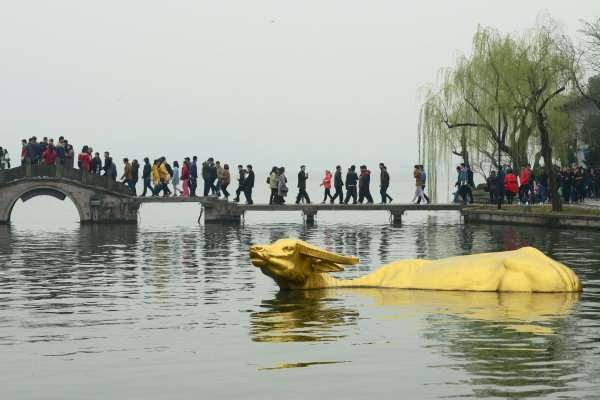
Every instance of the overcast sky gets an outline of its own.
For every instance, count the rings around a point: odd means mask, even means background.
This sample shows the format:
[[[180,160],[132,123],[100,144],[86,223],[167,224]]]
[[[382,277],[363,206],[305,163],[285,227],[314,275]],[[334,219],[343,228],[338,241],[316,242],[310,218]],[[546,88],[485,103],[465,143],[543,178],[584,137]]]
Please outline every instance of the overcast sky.
[[[115,157],[167,156],[170,160],[196,153],[202,160],[210,155],[230,163],[249,162],[260,165],[282,164],[294,169],[301,163],[321,167],[340,163],[386,161],[392,169],[413,163],[417,156],[417,128],[420,90],[435,79],[438,69],[452,64],[457,54],[468,52],[478,24],[496,27],[509,33],[533,27],[540,12],[546,11],[561,22],[567,32],[575,35],[581,18],[592,19],[600,14],[599,0],[487,1],[480,0],[426,1],[290,1],[280,0],[204,1],[50,0],[46,1],[0,0],[0,146],[7,146],[16,160],[20,138],[65,135],[78,149],[85,143],[100,151],[111,150]]]

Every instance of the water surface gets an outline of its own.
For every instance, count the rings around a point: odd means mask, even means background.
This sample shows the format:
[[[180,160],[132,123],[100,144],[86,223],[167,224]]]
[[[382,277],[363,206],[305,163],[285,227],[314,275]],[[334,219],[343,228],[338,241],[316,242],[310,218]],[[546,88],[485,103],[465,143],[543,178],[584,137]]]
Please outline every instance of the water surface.
[[[11,227],[0,227],[0,399],[71,399],[94,398],[153,399],[176,398],[423,398],[473,397],[482,398],[597,398],[600,387],[600,233],[506,226],[462,225],[455,213],[408,214],[401,228],[387,225],[387,214],[334,213],[320,216],[316,227],[303,226],[299,215],[249,215],[244,227],[195,225],[197,209],[160,206],[144,209],[140,226],[80,226],[69,221],[63,224],[17,218]],[[360,276],[387,262],[408,258],[432,258],[533,246],[575,269],[586,288],[582,295],[469,293],[363,289],[343,289],[280,293],[272,281],[250,264],[247,250],[251,244],[271,242],[283,237],[296,237],[341,253],[358,256],[362,263],[336,275],[345,279]]]

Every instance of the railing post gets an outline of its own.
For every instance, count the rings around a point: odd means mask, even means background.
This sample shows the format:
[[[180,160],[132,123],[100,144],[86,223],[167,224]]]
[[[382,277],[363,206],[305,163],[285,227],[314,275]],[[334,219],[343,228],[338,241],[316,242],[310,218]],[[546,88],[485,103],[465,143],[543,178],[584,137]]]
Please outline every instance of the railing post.
[[[27,177],[31,177],[32,175],[32,164],[30,161],[25,163],[25,176]]]

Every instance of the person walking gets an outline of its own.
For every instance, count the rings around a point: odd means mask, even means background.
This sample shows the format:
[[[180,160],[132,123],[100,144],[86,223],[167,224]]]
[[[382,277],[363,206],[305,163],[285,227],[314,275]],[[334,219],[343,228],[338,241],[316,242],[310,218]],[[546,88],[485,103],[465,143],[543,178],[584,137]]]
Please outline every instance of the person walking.
[[[203,188],[203,196],[205,197],[209,195],[212,187],[212,185],[210,181],[210,169],[209,162],[208,160],[202,163],[201,173],[204,185]]]
[[[197,156],[193,156],[192,161],[190,167],[190,177],[189,182],[190,192],[190,196],[195,197],[196,197],[197,183],[198,174],[197,163]]]
[[[285,197],[287,196],[288,190],[287,182],[287,178],[285,174],[285,169],[284,167],[280,167],[278,171],[278,188],[277,197],[275,201],[278,204],[283,205],[285,202]]]
[[[137,196],[137,191],[136,189],[137,183],[139,179],[139,171],[140,167],[139,162],[135,159],[134,159],[131,164],[132,171],[131,172],[131,178],[132,176],[131,182],[129,187],[132,192],[134,196]]]
[[[244,192],[244,187],[246,178],[246,174],[247,172],[243,167],[243,165],[238,165],[238,187],[236,190],[236,196],[233,201],[235,202],[239,202],[241,193]]]
[[[20,154],[21,160],[21,166],[25,166],[27,162],[28,157],[27,148],[28,143],[26,139],[22,139],[21,144],[21,156]]]
[[[103,176],[107,176],[110,177],[111,167],[111,160],[109,152],[104,152],[104,161],[103,166],[102,168],[104,172]],[[59,153],[59,157],[60,159],[60,154],[58,151],[58,145],[57,147],[57,153]]]
[[[160,184],[163,191],[163,197],[167,197],[171,195],[171,192],[168,187],[168,183],[170,182],[171,178],[165,157],[161,157],[159,162],[159,166],[158,171],[160,179]]]
[[[336,165],[336,170],[334,174],[334,183],[335,193],[333,197],[333,199],[334,203],[336,199],[339,199],[339,204],[342,204],[344,200],[343,189],[344,181],[343,183],[342,176],[342,170],[340,165]]]
[[[89,153],[87,144],[82,149],[78,156],[78,165],[79,169],[80,169],[87,172],[91,172],[91,167],[92,159]]]
[[[143,188],[143,192],[141,196],[143,197],[147,196],[146,195],[148,189],[152,195],[153,191],[153,188],[151,184],[152,178],[152,167],[149,162],[149,158],[145,156],[144,160],[144,164],[142,172],[142,178],[144,187]]]
[[[100,153],[96,152],[93,159],[92,158],[91,167],[91,173],[98,176],[101,174],[102,168],[102,160],[100,157]]]
[[[422,199],[425,203],[425,197],[424,199],[423,193],[421,177],[421,171],[419,165],[414,165],[413,176],[415,179],[415,194],[412,200],[410,201],[415,204],[417,199],[421,200]]]
[[[121,181],[128,186],[131,192],[133,194],[132,185],[133,178],[132,173],[132,168],[131,164],[128,159],[129,158],[124,158],[123,161],[124,166],[124,170],[122,175],[121,177]]]
[[[278,193],[278,183],[279,181],[278,168],[274,166],[271,171],[269,176],[267,180],[268,185],[269,183],[270,192],[269,205],[274,204]]]
[[[467,179],[467,183],[465,189],[466,195],[468,195],[470,204],[473,204],[474,202],[472,191],[475,188],[473,171],[470,168],[469,164],[464,165],[463,163],[466,174]]]
[[[216,177],[215,189],[216,193],[216,194],[219,198],[221,194],[221,185],[220,185],[222,178],[224,168],[221,165],[220,161],[216,161],[215,165]]]
[[[188,198],[190,193],[189,190],[189,182],[190,176],[189,169],[190,161],[189,157],[185,157],[181,170],[181,179],[183,191],[182,192],[182,196]]]
[[[253,204],[252,193],[255,181],[255,174],[254,174],[252,165],[248,164],[246,168],[247,168],[247,176],[244,183],[244,195],[246,199],[246,203],[247,205],[251,205]]]
[[[75,153],[73,147],[69,142],[69,141],[65,139],[64,141],[65,155],[64,163],[65,168],[69,168],[70,169],[74,168],[74,161]]]
[[[334,200],[331,194],[332,179],[333,177],[331,171],[327,170],[326,169],[325,174],[325,175],[321,184],[320,184],[324,189],[324,196],[323,200],[320,204],[325,204],[328,197],[330,199],[330,203],[333,204]]]
[[[575,168],[574,177],[573,179],[575,192],[574,199],[574,203],[583,203],[585,198],[584,174],[583,167],[580,166]]]
[[[306,169],[305,165],[302,165],[298,174],[298,184],[297,182],[298,193],[296,199],[296,204],[298,204],[302,201],[306,201],[307,204],[310,204],[310,199],[306,191],[306,181],[308,178],[308,173],[304,170]]]
[[[346,187],[346,196],[343,204],[348,204],[351,197],[353,201],[352,204],[357,204],[357,192],[358,174],[356,173],[356,169],[355,165],[351,165],[351,166],[348,170],[345,181]]]
[[[182,191],[179,188],[180,179],[180,175],[179,164],[177,160],[173,161],[171,185],[172,184],[173,187],[173,195],[175,198],[178,194],[178,191],[181,195]]]
[[[1,166],[3,170],[4,169],[10,169],[11,167],[11,161],[7,148],[3,149]]]
[[[508,204],[513,204],[513,200],[518,192],[518,188],[517,179],[513,172],[512,168],[508,168],[504,180],[504,187],[507,199]]]
[[[230,169],[228,164],[224,164],[222,169],[221,176],[219,179],[219,187],[224,196],[226,201],[227,201],[230,195],[230,194],[227,190],[227,188],[231,182]]]
[[[495,204],[497,203],[496,198],[496,181],[497,179],[495,170],[492,170],[486,180],[488,195],[489,193],[489,203],[491,204]]]
[[[501,166],[498,171],[496,175],[495,188],[496,190],[495,197],[497,204],[497,208],[500,209],[502,204],[504,200],[505,194],[504,184],[505,176],[505,169]]]
[[[426,195],[425,190],[427,174],[426,173],[423,165],[419,165],[419,166],[421,173],[422,193],[427,203],[430,203],[430,200],[428,196]],[[420,204],[421,200],[420,197],[417,201],[417,204]]]
[[[54,146],[48,146],[44,151],[42,155],[42,161],[44,165],[56,165],[57,153]]]
[[[151,175],[153,188],[152,191],[152,196],[158,196],[162,188],[160,184],[159,164],[159,160],[155,159],[151,168]]]
[[[518,190],[519,194],[519,200],[521,204],[529,205],[530,181],[530,176],[531,174],[529,169],[531,164],[527,164],[526,166],[522,167],[521,172],[519,178],[520,185]]]
[[[386,193],[389,187],[390,181],[390,177],[386,167],[383,162],[379,164],[380,172],[380,188],[381,200],[382,198],[381,204],[386,204],[389,199],[390,204],[394,200]]]
[[[361,205],[366,198],[368,204],[373,204],[374,202],[370,192],[370,180],[371,172],[367,169],[366,165],[361,165],[360,168],[361,173],[359,177],[359,196],[358,201]]]

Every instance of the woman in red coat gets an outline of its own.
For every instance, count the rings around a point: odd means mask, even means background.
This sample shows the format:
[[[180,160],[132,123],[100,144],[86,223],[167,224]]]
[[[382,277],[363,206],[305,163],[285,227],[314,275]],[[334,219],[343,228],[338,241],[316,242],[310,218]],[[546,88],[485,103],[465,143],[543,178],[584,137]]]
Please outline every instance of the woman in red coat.
[[[508,169],[504,179],[504,187],[507,198],[508,203],[511,204],[513,203],[513,200],[518,191],[517,178],[513,173],[512,169]]]
[[[332,174],[329,170],[325,170],[325,175],[322,182],[320,186],[324,187],[324,198],[321,204],[325,204],[327,198],[329,197],[331,203],[335,202],[334,201],[330,191],[332,184],[331,185],[332,178]]]
[[[85,172],[90,172],[91,170],[92,157],[89,153],[89,149],[87,145],[83,147],[81,152],[78,156],[78,167],[82,170],[87,171]]]

